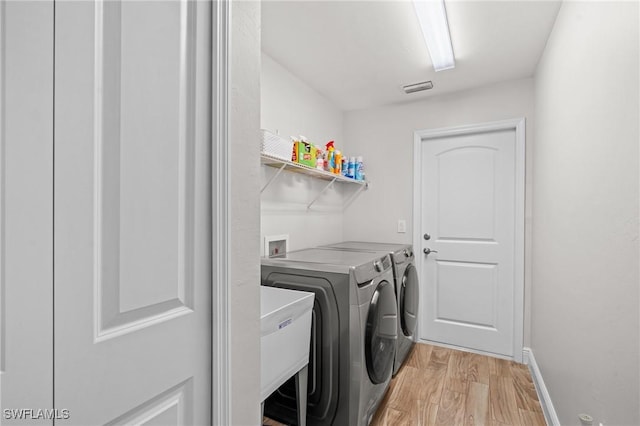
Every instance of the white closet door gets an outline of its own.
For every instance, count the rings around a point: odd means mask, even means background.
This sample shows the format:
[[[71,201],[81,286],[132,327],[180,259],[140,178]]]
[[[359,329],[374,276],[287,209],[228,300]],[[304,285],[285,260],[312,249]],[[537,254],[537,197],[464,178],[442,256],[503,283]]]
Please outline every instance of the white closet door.
[[[53,230],[52,221],[53,189],[51,184],[53,172],[53,1],[0,1],[0,425],[51,424],[51,420],[34,420],[38,415],[37,409],[51,409],[53,405],[53,337],[52,316]]]
[[[211,420],[211,365],[210,117],[211,3],[203,1],[97,1],[93,2],[57,1],[55,8],[55,59],[54,262],[55,408],[69,409],[69,418],[56,423],[84,425],[99,424],[209,424]]]

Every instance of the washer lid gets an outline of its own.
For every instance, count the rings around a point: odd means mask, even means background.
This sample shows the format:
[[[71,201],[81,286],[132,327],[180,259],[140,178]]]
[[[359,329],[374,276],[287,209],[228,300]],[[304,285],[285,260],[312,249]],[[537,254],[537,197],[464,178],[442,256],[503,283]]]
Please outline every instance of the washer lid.
[[[271,258],[262,258],[261,262],[263,266],[271,266],[286,267],[296,269],[331,272],[348,274],[352,269],[360,282],[370,280],[384,272],[392,266],[388,255],[378,252],[369,252],[347,251],[316,248],[291,251],[282,256]]]
[[[312,249],[307,249],[292,251],[285,254],[283,258],[291,260],[319,263],[350,266],[358,266],[368,262],[375,258],[380,257],[379,255],[359,252],[352,252],[321,249],[319,248],[310,248]]]
[[[365,242],[359,241],[348,241],[326,245],[320,247],[327,248],[331,248],[347,250],[360,250],[365,251],[367,250],[384,252],[392,254],[396,263],[401,263],[405,261],[408,256],[404,253],[413,253],[413,249],[411,244],[391,243]]]

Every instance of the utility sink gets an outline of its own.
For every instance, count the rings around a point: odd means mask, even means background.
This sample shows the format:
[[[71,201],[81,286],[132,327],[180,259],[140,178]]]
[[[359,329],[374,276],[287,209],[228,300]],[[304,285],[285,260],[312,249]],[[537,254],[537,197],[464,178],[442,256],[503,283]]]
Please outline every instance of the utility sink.
[[[309,358],[309,352],[312,308],[314,301],[314,293],[265,286],[261,286],[261,400],[263,401],[282,384],[302,370],[304,374],[304,405],[306,410],[306,368]]]

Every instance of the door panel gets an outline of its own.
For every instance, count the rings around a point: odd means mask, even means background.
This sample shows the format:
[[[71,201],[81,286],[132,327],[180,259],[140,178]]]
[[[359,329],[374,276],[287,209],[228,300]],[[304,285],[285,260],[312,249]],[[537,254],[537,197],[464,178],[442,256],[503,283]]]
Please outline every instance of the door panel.
[[[494,172],[495,168],[495,150],[485,147],[461,147],[441,152],[436,155],[438,181],[436,190],[438,199],[438,235],[441,240],[493,240],[494,232],[495,202]]]
[[[106,426],[147,425],[186,425],[193,424],[192,412],[190,408],[193,403],[193,399],[192,381],[188,380],[164,392],[163,392],[144,404],[134,409],[110,423]]]
[[[96,293],[100,314],[97,339],[125,329],[130,330],[188,312],[193,306],[193,218],[195,198],[192,190],[194,178],[193,101],[194,96],[192,71],[195,67],[193,23],[195,4],[183,2],[127,2],[109,1],[96,6],[96,20],[94,102],[97,107],[95,114],[95,179],[94,186],[97,214],[94,218],[96,265],[100,275],[96,278]]]
[[[497,286],[497,265],[463,262],[456,262],[436,260],[436,298],[435,305],[437,309],[435,315],[437,321],[456,323],[462,326],[467,325],[474,325],[495,328],[497,316],[495,301]]]
[[[437,251],[423,257],[424,309],[421,337],[425,339],[513,357],[515,312],[514,298],[516,281],[514,263],[516,211],[516,150],[515,129],[463,134],[424,140],[422,144],[422,204],[421,233],[431,233],[431,240],[423,242],[423,247]]]
[[[209,2],[182,1],[150,2],[97,1],[87,2],[64,1],[56,3],[55,116],[55,239],[55,406],[70,409],[69,424],[210,424],[211,249],[210,232],[210,44],[211,18]]]

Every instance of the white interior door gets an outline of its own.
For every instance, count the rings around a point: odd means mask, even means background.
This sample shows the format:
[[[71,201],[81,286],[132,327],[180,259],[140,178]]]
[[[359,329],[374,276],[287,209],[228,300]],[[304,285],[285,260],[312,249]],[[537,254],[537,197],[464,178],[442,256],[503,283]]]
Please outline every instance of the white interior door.
[[[211,424],[211,335],[210,130],[211,3],[203,1],[98,1],[93,2],[59,1],[55,4],[54,263],[54,407],[69,410],[69,418],[59,423],[83,425],[102,424]]]
[[[53,164],[53,80],[53,3],[46,1],[0,1],[0,423],[4,426],[14,424],[46,424],[52,421],[38,420],[38,408],[44,409],[53,407],[53,288],[52,284],[53,264],[52,186]]]
[[[428,340],[521,359],[523,313],[522,304],[523,275],[522,270],[523,242],[524,140],[519,139],[519,133],[524,134],[523,129],[516,129],[516,125],[437,133],[420,137],[419,198],[420,209],[416,250],[421,259],[422,278],[421,338]]]

